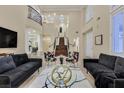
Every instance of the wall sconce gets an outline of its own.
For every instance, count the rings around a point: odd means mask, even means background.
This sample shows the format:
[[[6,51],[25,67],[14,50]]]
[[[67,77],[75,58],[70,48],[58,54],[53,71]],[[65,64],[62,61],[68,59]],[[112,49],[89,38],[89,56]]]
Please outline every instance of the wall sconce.
[[[99,30],[100,22],[101,17],[97,17],[96,22],[97,20],[97,27],[96,25],[98,32],[100,29]]]
[[[97,17],[97,21],[98,21],[102,18],[99,17]]]

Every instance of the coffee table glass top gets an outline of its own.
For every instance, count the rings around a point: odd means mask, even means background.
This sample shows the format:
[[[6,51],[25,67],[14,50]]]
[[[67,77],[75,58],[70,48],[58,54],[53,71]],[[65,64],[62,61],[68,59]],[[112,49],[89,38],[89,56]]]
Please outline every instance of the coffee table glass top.
[[[76,71],[75,72],[72,68],[71,70],[70,67],[63,65],[59,65],[57,66],[56,66],[48,76],[46,82],[45,83],[47,87],[55,87],[64,88],[71,87],[74,83],[87,79],[84,77],[80,77],[82,78],[78,79]]]

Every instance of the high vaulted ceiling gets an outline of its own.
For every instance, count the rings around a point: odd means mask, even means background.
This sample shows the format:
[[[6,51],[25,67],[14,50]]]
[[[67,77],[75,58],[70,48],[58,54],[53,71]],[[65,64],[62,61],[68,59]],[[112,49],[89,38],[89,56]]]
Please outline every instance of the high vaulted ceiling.
[[[51,42],[54,42],[54,38],[58,36],[59,29],[60,25],[64,25],[64,27],[63,28],[66,33],[66,37],[67,35],[70,40],[70,42],[74,43],[73,42],[73,39],[77,37],[77,36],[76,32],[79,31],[80,31],[80,24],[79,26],[81,14],[83,10],[86,6],[84,5],[38,5],[38,6],[40,9],[41,13],[43,17],[43,25],[42,27],[43,33],[42,33],[44,38],[46,37],[45,41],[46,40],[48,39],[48,36],[51,40]],[[63,16],[64,16],[64,20],[62,24],[60,21],[60,17]],[[52,19],[52,23],[51,21]],[[71,31],[71,35],[70,33]]]
[[[41,10],[42,11],[46,11],[44,12],[49,11],[53,12],[56,11],[57,13],[57,11],[61,12],[66,11],[81,11],[83,7],[84,9],[85,5],[41,5],[39,6]]]

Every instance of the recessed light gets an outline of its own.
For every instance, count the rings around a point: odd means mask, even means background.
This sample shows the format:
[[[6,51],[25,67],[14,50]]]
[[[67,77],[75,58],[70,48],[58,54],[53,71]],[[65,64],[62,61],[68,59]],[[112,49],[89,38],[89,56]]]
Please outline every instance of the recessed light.
[[[63,17],[62,13],[60,16]]]
[[[28,33],[31,34],[30,30]]]
[[[55,16],[56,16],[56,13],[52,14]]]
[[[34,33],[37,31],[33,30]]]
[[[50,17],[50,14],[47,16]]]

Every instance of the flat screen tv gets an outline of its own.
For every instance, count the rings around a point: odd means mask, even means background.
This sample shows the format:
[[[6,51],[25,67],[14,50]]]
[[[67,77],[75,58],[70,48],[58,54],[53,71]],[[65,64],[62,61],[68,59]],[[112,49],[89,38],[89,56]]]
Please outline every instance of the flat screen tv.
[[[17,32],[12,31],[8,29],[1,27],[0,28],[0,48],[17,48]]]

